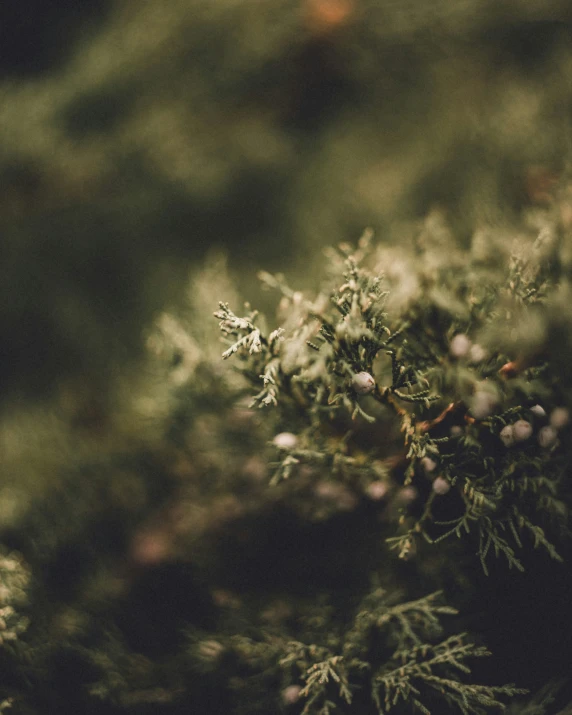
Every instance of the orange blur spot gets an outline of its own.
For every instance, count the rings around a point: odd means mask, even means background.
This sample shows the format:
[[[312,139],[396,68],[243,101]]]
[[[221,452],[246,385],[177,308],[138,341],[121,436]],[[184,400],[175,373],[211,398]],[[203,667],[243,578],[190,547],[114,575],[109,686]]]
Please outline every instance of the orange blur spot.
[[[309,27],[313,32],[321,34],[330,32],[345,24],[352,14],[354,10],[354,2],[351,0],[305,0],[307,22]]]
[[[499,374],[507,378],[514,377],[520,372],[521,366],[516,362],[512,361],[505,364],[499,370]]]

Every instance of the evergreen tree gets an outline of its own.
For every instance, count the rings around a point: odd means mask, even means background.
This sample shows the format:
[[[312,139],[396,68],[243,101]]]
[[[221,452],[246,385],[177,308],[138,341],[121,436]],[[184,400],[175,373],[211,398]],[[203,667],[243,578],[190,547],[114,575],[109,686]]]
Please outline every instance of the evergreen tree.
[[[0,227],[3,233],[0,322],[4,342],[0,404],[0,711],[25,715],[80,713],[204,713],[208,715],[450,714],[564,715],[571,710],[570,541],[572,204],[568,169],[570,36],[569,3],[517,0],[504,9],[482,2],[289,1],[176,0],[158,4],[119,0],[92,4],[73,38],[64,7],[40,7],[0,37],[11,56],[0,60],[2,79],[0,179]],[[17,39],[35,37],[27,53]]]

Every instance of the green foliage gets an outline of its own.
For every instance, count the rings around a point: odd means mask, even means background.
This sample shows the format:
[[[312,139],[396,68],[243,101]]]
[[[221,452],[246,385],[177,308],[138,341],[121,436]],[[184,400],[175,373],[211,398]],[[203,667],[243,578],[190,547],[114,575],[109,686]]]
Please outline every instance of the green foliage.
[[[19,638],[27,629],[29,620],[24,610],[28,603],[28,594],[30,578],[29,568],[19,554],[2,552],[0,556],[0,644],[8,644]]]
[[[527,702],[516,703],[510,706],[506,711],[512,715],[546,715],[548,711],[548,706],[553,705],[557,697],[558,691],[562,689],[565,681],[556,682],[552,681],[543,687],[540,691],[529,698]],[[570,705],[563,710],[559,711],[558,715],[566,715],[570,710]]]
[[[557,557],[553,544],[566,526],[567,384],[551,380],[550,354],[539,344],[511,374],[503,366],[519,361],[518,342],[494,350],[495,311],[512,289],[492,271],[454,273],[440,267],[439,289],[455,296],[443,302],[430,282],[406,300],[389,274],[381,278],[384,254],[367,235],[356,251],[329,252],[333,288],[311,299],[289,288],[281,277],[262,276],[265,284],[280,291],[279,325],[267,328],[261,315],[247,307],[243,318],[222,303],[217,314],[231,358],[221,361],[217,329],[209,310],[225,276],[220,259],[194,281],[187,310],[162,314],[147,335],[148,360],[141,375],[125,380],[114,414],[101,424],[101,432],[70,457],[70,441],[61,422],[33,413],[4,433],[3,469],[44,487],[28,501],[18,500],[21,484],[6,485],[4,505],[15,539],[37,577],[30,608],[31,627],[18,633],[18,649],[5,649],[7,686],[2,695],[24,714],[51,711],[64,697],[76,711],[131,713],[138,708],[168,713],[188,710],[239,715],[414,712],[471,715],[498,711],[530,683],[515,677],[490,677],[498,660],[472,674],[467,670],[489,652],[480,639],[464,634],[474,630],[474,610],[480,608],[474,552],[480,550],[485,569],[495,551],[509,556],[516,568],[535,544]],[[21,467],[32,434],[43,458],[27,474]],[[481,297],[473,328],[466,321],[476,303],[470,299],[469,278]],[[482,350],[458,355],[459,334]],[[78,668],[68,683],[56,680],[70,663]],[[447,594],[418,597],[441,587]],[[367,592],[371,581],[384,587]],[[246,408],[252,392],[256,409]],[[548,517],[541,530],[537,514]],[[233,301],[231,284],[222,287]],[[56,574],[43,584],[41,574]]]
[[[489,655],[486,648],[474,645],[464,633],[442,639],[443,629],[440,616],[457,614],[455,609],[443,604],[442,594],[437,592],[418,600],[391,605],[383,589],[376,588],[363,599],[348,626],[337,634],[333,613],[326,608],[312,616],[300,617],[296,625],[311,640],[287,640],[284,634],[268,632],[263,640],[234,635],[218,641],[196,639],[195,657],[199,659],[207,653],[220,664],[224,653],[237,659],[235,669],[246,678],[242,689],[247,691],[258,678],[265,677],[268,683],[279,678],[285,683],[284,693],[295,688],[295,699],[301,703],[301,715],[327,715],[338,712],[355,712],[345,706],[357,707],[359,712],[377,712],[382,715],[405,705],[411,710],[427,714],[432,706],[443,712],[450,706],[451,712],[482,713],[487,709],[504,710],[503,699],[527,692],[511,685],[483,686],[464,682],[470,673],[467,661]]]
[[[466,673],[471,672],[465,663],[466,658],[488,656],[488,651],[463,642],[463,634],[450,638],[432,647],[422,645],[396,655],[401,662],[394,670],[387,668],[378,673],[374,681],[374,698],[380,713],[387,712],[401,701],[408,702],[425,715],[430,715],[430,711],[420,699],[423,689],[435,689],[445,701],[456,708],[465,715],[483,712],[483,708],[505,709],[498,700],[498,696],[513,696],[527,691],[508,685],[497,687],[461,684],[453,677],[444,677],[439,671],[449,672],[458,671]],[[382,704],[380,693],[384,693],[384,699]]]
[[[515,552],[526,538],[559,561],[559,552],[536,520],[552,521],[558,533],[566,531],[566,505],[558,498],[560,480],[568,460],[566,442],[568,411],[559,406],[565,398],[560,384],[543,379],[551,365],[542,337],[521,338],[524,326],[550,320],[548,297],[559,279],[552,246],[546,247],[542,236],[526,250],[512,257],[505,275],[469,264],[455,271],[443,264],[426,277],[424,288],[393,315],[386,308],[393,287],[375,253],[371,232],[366,232],[355,250],[345,245],[330,254],[329,272],[338,283],[312,300],[289,289],[282,277],[261,276],[266,284],[282,292],[282,324],[267,336],[255,311],[240,319],[224,303],[216,314],[222,331],[231,344],[222,357],[237,354],[243,373],[254,385],[262,378],[263,388],[252,401],[260,407],[276,406],[285,425],[295,413],[303,425],[294,446],[281,447],[272,485],[288,478],[301,464],[311,465],[358,490],[377,479],[379,460],[395,463],[386,479],[390,488],[413,485],[418,495],[412,509],[402,508],[399,533],[388,541],[403,559],[411,556],[419,537],[432,544],[470,533],[486,573],[488,554],[503,555],[511,568],[524,569]],[[513,321],[515,341],[491,343],[489,338],[507,321]],[[435,262],[430,248],[420,249],[420,264]],[[394,436],[400,431],[405,436],[401,447]]]
[[[336,715],[496,713],[506,705],[512,714],[555,715],[567,702],[544,691],[527,700],[508,681],[535,690],[565,672],[572,657],[569,611],[572,584],[559,560],[569,561],[568,526],[572,389],[572,198],[568,160],[572,54],[569,2],[513,0],[507,8],[478,0],[392,3],[378,0],[179,0],[159,4],[120,0],[59,4],[79,28],[89,4],[108,8],[77,42],[22,3],[9,3],[3,29],[30,68],[47,38],[68,50],[59,67],[2,81],[0,177],[2,376],[0,423],[0,641],[0,711],[16,715],[71,714]],[[219,259],[191,281],[185,305],[180,299],[190,260],[221,244],[228,246],[234,278],[262,311],[272,302],[248,293],[252,263],[289,271],[294,289],[280,276],[261,274],[263,286],[280,294],[276,323],[240,303]],[[365,215],[382,234],[382,246],[366,235],[357,247],[328,251],[323,291],[317,289],[322,246],[353,234]],[[223,361],[212,311],[221,298],[218,316],[226,343]]]

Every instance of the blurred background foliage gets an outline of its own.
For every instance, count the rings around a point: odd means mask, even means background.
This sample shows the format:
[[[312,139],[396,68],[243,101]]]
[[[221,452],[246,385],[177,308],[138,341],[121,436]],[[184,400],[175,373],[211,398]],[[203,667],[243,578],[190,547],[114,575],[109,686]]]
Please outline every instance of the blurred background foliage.
[[[439,259],[459,266],[463,250],[488,263],[538,234],[542,212],[571,233],[570,157],[572,96],[572,5],[566,0],[172,0],[159,3],[133,0],[2,0],[0,7],[0,524],[3,544],[22,553],[23,561],[2,552],[1,570],[18,575],[18,594],[30,591],[30,612],[9,628],[29,639],[36,659],[27,673],[0,651],[7,691],[28,692],[28,712],[85,712],[88,689],[103,701],[88,712],[154,712],[163,695],[138,658],[168,651],[164,674],[156,677],[171,694],[192,679],[200,712],[204,677],[190,668],[177,640],[188,625],[216,632],[214,611],[242,598],[251,609],[271,591],[340,586],[350,566],[361,573],[380,555],[372,546],[380,526],[368,504],[314,524],[312,485],[279,494],[267,488],[268,444],[276,417],[254,414],[235,404],[236,374],[222,365],[214,311],[219,298],[239,308],[241,294],[263,309],[270,303],[256,281],[257,270],[284,271],[295,289],[317,285],[325,246],[356,239],[368,225],[390,258],[388,270],[408,295],[415,280],[403,255],[414,237],[442,245]],[[492,580],[477,576],[478,600],[454,559],[439,561],[461,602],[479,603],[474,624],[499,656],[490,671],[538,688],[563,667],[560,657],[571,589],[567,574],[542,564],[534,577],[494,572]],[[563,293],[562,328],[553,335],[569,385],[567,293]],[[404,565],[395,580],[419,589],[417,566]],[[527,640],[531,612],[538,623],[534,647]],[[309,537],[316,541],[315,559],[307,554]],[[570,240],[561,257],[571,267]],[[110,682],[118,671],[125,674],[126,684]]]
[[[249,297],[257,268],[288,271],[294,284],[312,283],[322,246],[356,238],[367,224],[382,241],[399,244],[430,210],[442,212],[460,244],[468,245],[481,228],[511,226],[527,206],[544,203],[555,181],[567,171],[572,103],[572,9],[566,0],[514,0],[500,4],[489,0],[405,0],[170,0],[166,2],[5,0],[0,6],[0,320],[2,400],[24,394],[36,399],[75,378],[102,395],[113,370],[138,353],[141,329],[161,307],[178,300],[189,273],[210,250],[224,248],[231,257],[231,271]]]

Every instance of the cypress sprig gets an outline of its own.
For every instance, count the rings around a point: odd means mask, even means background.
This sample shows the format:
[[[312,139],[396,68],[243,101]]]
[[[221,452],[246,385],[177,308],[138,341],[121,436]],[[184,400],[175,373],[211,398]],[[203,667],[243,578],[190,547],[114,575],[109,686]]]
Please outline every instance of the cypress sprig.
[[[304,623],[309,626],[307,634],[314,642],[286,639],[283,633],[267,633],[260,639],[235,634],[225,639],[195,639],[194,651],[200,660],[202,651],[208,652],[213,668],[228,668],[230,654],[237,659],[235,667],[245,680],[244,687],[264,676],[269,682],[281,676],[287,688],[297,687],[296,696],[303,704],[300,712],[304,715],[345,712],[345,706],[355,706],[359,698],[362,707],[368,700],[380,715],[391,712],[405,703],[421,713],[436,712],[430,709],[435,703],[440,709],[449,704],[465,715],[477,715],[483,712],[482,707],[503,711],[505,699],[527,692],[512,685],[488,686],[465,682],[471,672],[468,661],[490,655],[486,648],[475,645],[465,633],[443,637],[442,617],[457,614],[456,610],[445,603],[441,592],[435,592],[417,600],[390,605],[385,590],[376,588],[363,599],[345,633],[332,628],[332,612],[324,608],[320,617],[300,619],[298,625],[304,636]]]
[[[566,424],[554,427],[537,401],[542,400],[548,410],[563,400],[557,385],[540,384],[549,367],[542,345],[520,357],[518,342],[507,350],[507,343],[480,345],[479,339],[493,334],[514,314],[525,325],[529,310],[542,311],[550,288],[546,259],[535,259],[536,243],[529,256],[513,256],[504,276],[483,276],[471,265],[460,276],[444,270],[440,290],[452,294],[449,304],[434,295],[432,283],[425,278],[425,291],[396,315],[390,315],[387,306],[392,287],[377,268],[372,271],[374,248],[368,232],[353,251],[346,243],[330,255],[330,274],[337,277],[335,287],[312,300],[288,288],[282,276],[263,275],[266,284],[281,291],[285,322],[268,336],[256,326],[257,314],[254,310],[239,319],[224,302],[217,313],[222,331],[233,340],[223,357],[238,354],[247,378],[262,382],[262,389],[254,396],[252,405],[277,408],[282,419],[302,421],[299,446],[282,453],[270,483],[278,484],[305,464],[363,491],[377,477],[367,465],[388,458],[396,465],[386,480],[390,494],[409,484],[418,494],[411,507],[401,506],[400,532],[388,541],[401,558],[411,558],[420,536],[427,544],[439,544],[452,537],[470,536],[486,573],[489,554],[503,555],[510,567],[524,568],[515,550],[521,550],[525,533],[531,537],[534,546],[544,548],[552,558],[559,559],[558,550],[537,520],[553,521],[565,530],[565,506],[558,498],[559,484],[568,457],[559,436],[567,430]],[[351,435],[338,451],[333,437],[347,432],[352,420]],[[392,436],[401,431],[403,444]]]

